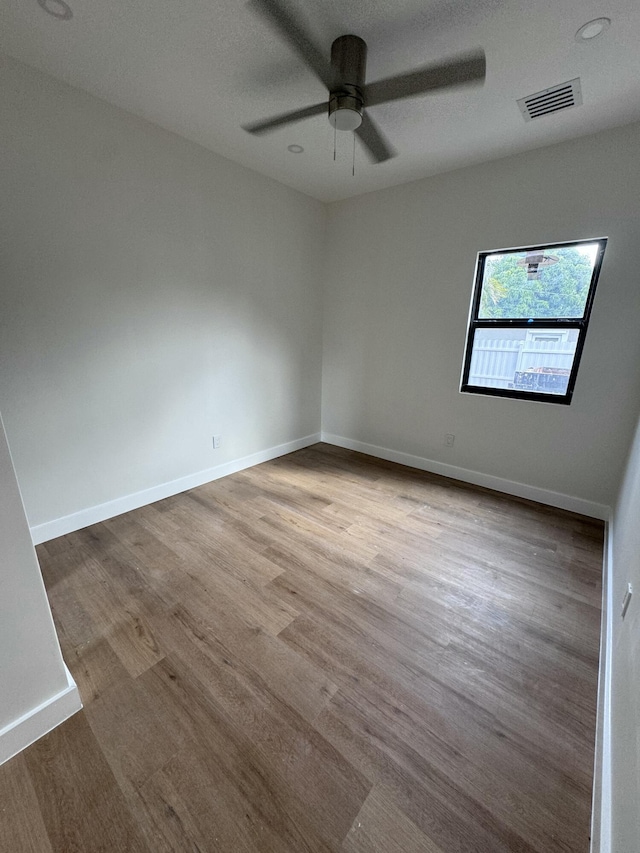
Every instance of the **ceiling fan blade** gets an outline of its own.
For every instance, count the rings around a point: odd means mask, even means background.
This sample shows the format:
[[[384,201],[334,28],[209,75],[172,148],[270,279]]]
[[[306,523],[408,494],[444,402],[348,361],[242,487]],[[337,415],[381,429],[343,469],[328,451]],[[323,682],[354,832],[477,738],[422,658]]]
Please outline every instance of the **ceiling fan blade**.
[[[393,157],[397,154],[387,141],[375,123],[364,113],[362,119],[362,123],[355,131],[371,157],[375,162],[380,163]]]
[[[267,22],[289,45],[324,84],[330,91],[333,87],[334,81],[334,75],[328,59],[305,30],[304,26],[280,0],[250,0],[249,6],[263,16]]]
[[[260,134],[275,130],[283,125],[299,121],[306,118],[328,112],[328,102],[323,102],[308,107],[280,114],[271,118],[243,126],[244,131],[254,134]]]
[[[365,105],[370,106],[404,98],[416,96],[426,92],[462,85],[482,82],[486,75],[486,59],[484,51],[480,50],[435,65],[427,66],[417,70],[375,82],[366,86],[364,93]]]

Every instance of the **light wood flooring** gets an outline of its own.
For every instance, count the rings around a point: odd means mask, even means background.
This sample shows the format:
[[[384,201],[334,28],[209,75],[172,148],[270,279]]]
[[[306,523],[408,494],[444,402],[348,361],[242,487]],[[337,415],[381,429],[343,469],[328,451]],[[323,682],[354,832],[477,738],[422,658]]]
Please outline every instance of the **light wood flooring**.
[[[15,853],[92,853],[96,851],[219,853],[587,853],[594,747],[603,529],[601,523],[325,445],[317,445],[39,546],[38,552],[65,658],[80,688],[85,709],[0,769],[0,850]]]

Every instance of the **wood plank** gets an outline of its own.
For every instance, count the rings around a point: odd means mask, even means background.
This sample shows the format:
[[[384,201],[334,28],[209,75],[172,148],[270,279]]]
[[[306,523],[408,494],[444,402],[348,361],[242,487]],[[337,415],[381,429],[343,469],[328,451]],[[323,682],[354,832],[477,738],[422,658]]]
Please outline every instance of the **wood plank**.
[[[80,712],[25,751],[24,755],[34,786],[53,851],[104,851],[125,850],[129,853],[151,853],[130,814],[125,799],[116,782],[104,756],[89,727],[84,712]]]
[[[130,678],[129,674],[107,640],[103,636],[94,641],[69,649],[63,644],[63,651],[67,664],[78,687],[83,704],[86,707],[103,693],[110,685]]]
[[[91,729],[121,788],[137,788],[161,768],[183,747],[185,739],[173,719],[163,719],[162,708],[133,679],[128,679],[110,687],[84,711]]]
[[[380,788],[376,787],[371,791],[350,830],[342,846],[343,853],[445,853],[437,846],[404,815],[384,793]]]
[[[53,851],[32,782],[26,765],[24,755],[20,754],[0,767],[0,850],[24,853],[53,853]]]

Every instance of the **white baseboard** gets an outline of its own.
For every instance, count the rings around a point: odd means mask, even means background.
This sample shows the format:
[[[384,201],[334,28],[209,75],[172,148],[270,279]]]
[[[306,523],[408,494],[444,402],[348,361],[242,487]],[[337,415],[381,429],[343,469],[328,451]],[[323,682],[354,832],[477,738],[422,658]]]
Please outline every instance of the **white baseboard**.
[[[612,853],[612,787],[611,764],[611,692],[612,658],[613,607],[612,594],[613,562],[613,514],[606,527],[603,566],[603,584],[599,676],[598,681],[598,699],[595,752],[590,853]]]
[[[606,521],[609,517],[610,510],[608,506],[572,496],[478,472],[456,466],[328,433],[322,432],[322,441],[331,444],[404,465],[527,499]]]
[[[82,708],[82,704],[76,684],[67,668],[67,686],[61,691],[0,730],[0,765],[8,760],[56,727]]]
[[[272,447],[241,458],[165,483],[56,519],[30,527],[33,545],[38,544],[163,499],[267,461],[311,445],[320,441],[320,432],[296,440]]]

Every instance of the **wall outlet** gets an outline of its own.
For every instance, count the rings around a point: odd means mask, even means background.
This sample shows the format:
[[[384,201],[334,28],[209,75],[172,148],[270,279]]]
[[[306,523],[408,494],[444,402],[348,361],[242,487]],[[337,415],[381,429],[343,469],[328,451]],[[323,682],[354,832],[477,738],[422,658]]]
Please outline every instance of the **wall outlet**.
[[[221,443],[221,436],[219,435],[214,435],[213,438],[213,447],[214,449],[218,449],[220,447]]]
[[[445,445],[449,447],[453,447],[454,446],[455,436],[454,434],[446,434],[445,437]]]

